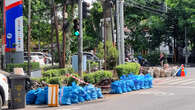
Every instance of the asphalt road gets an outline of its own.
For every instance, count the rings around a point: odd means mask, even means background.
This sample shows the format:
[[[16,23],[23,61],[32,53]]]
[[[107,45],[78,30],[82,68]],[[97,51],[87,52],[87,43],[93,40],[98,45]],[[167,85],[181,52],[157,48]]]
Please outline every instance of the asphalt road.
[[[195,68],[187,68],[188,72],[188,76],[184,78],[177,78],[179,77],[171,78],[159,78],[154,80],[154,87],[150,89],[141,90],[139,91],[135,91],[123,94],[111,95],[106,95],[104,99],[98,100],[93,102],[89,102],[82,104],[78,104],[67,106],[62,106],[53,108],[49,108],[46,106],[27,106],[25,110],[77,110],[195,110]]]

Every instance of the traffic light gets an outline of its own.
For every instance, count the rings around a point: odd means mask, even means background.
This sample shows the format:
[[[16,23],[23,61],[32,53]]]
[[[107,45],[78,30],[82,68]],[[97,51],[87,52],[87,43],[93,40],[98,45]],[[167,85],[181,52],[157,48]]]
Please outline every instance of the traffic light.
[[[82,6],[83,12],[83,18],[87,18],[90,14],[89,12],[91,12],[89,10],[90,4],[84,1],[83,2],[82,4],[83,8]]]
[[[74,21],[74,27],[73,25],[74,30],[74,34],[75,36],[79,36],[80,35],[79,30],[79,26],[80,28],[79,24],[79,20],[78,19],[74,19],[73,23]]]

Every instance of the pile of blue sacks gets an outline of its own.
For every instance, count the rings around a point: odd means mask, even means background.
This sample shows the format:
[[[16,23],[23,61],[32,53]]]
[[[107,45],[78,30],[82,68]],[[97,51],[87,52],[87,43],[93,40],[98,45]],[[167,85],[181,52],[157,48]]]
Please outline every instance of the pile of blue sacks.
[[[116,81],[111,84],[111,89],[110,93],[115,94],[119,94],[133,91],[137,90],[144,89],[152,88],[152,82],[153,78],[150,74],[142,75],[138,75],[130,74],[126,76],[126,75],[121,76],[120,79],[121,80]]]
[[[76,83],[72,83],[72,86],[65,86],[60,88],[59,91],[59,104],[64,105],[69,105],[79,103],[83,103],[81,102],[95,100],[99,98],[103,98],[103,96],[100,88],[97,88],[90,84],[83,87],[76,85]],[[36,105],[44,104],[48,104],[48,87],[44,87],[46,88],[39,88],[36,90],[32,90],[27,93],[26,98],[26,104],[38,104]]]

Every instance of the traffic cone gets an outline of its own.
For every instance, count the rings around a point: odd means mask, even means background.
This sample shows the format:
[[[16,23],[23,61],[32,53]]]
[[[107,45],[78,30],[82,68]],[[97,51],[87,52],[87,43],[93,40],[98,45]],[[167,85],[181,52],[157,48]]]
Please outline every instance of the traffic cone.
[[[184,66],[182,63],[181,68],[181,77],[185,77]]]

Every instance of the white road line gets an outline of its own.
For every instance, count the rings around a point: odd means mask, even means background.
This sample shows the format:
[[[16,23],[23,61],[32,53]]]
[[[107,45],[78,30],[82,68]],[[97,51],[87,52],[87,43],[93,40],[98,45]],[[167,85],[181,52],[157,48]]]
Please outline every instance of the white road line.
[[[181,80],[183,79],[178,78],[177,79],[173,79],[166,81],[164,81],[160,83],[157,83],[161,85],[162,84],[166,84],[177,81]]]
[[[155,78],[154,81],[163,81],[161,80],[165,81],[170,80],[175,78],[169,77],[171,78]]]
[[[55,109],[58,110],[79,110],[81,108],[69,108],[71,109],[67,108],[68,109],[64,108],[66,109],[63,108],[61,109]]]
[[[138,92],[133,95],[149,95],[162,96],[169,96],[176,95],[174,93],[170,93],[161,91],[140,91],[142,92]]]
[[[192,80],[194,81],[184,83],[180,85],[186,86],[184,85],[188,85],[194,83],[195,83],[195,80]]]
[[[195,89],[195,87],[193,86],[179,86],[178,85],[174,86],[175,89],[176,88],[184,88],[191,89]],[[154,86],[152,87],[159,88],[173,88],[173,87],[173,86]]]
[[[187,80],[183,79],[185,80],[180,80],[169,84],[169,85],[173,85],[180,84],[191,81],[192,80],[194,79],[185,79]]]

